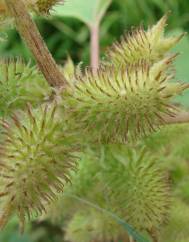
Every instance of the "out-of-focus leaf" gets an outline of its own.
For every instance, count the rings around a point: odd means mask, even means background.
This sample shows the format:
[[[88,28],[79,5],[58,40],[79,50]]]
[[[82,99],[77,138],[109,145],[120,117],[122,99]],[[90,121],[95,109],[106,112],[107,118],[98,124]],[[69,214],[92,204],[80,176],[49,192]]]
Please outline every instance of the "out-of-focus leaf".
[[[89,1],[79,0],[73,0],[71,1],[66,1],[64,5],[59,5],[54,8],[54,15],[62,16],[73,17],[77,18],[85,23],[90,26],[100,22],[100,21],[104,15],[106,10],[109,6],[111,2],[111,0],[93,0]]]
[[[183,82],[189,82],[189,37],[186,35],[177,45],[174,49],[174,50],[172,51],[177,52],[181,54],[177,57],[176,63],[175,61],[176,73],[176,78],[177,80],[181,80]],[[186,90],[183,95],[179,96],[176,98],[176,102],[178,102],[185,106],[187,108],[189,108],[189,90]],[[180,30],[176,30],[176,31],[169,33],[172,35],[177,35],[182,32],[184,31]]]

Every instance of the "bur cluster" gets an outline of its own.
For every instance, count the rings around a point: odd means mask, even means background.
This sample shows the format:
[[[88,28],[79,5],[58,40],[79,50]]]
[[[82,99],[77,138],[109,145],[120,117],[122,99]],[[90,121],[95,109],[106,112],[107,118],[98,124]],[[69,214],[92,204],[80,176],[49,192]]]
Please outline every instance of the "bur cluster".
[[[65,208],[61,210],[67,218],[65,226],[66,238],[73,242],[116,241],[128,238],[129,234],[118,222],[115,218],[125,221],[135,230],[149,234],[156,241],[159,236],[159,232],[166,222],[170,211],[171,193],[168,171],[170,166],[162,165],[162,161],[172,165],[182,153],[186,159],[188,153],[186,146],[182,145],[182,150],[175,146],[171,157],[168,147],[162,149],[162,144],[171,143],[166,133],[160,133],[166,125],[168,119],[176,116],[180,109],[174,102],[174,98],[184,92],[189,86],[176,80],[173,68],[177,54],[170,54],[170,50],[180,41],[184,34],[173,37],[165,37],[164,30],[168,16],[164,16],[157,24],[145,30],[141,27],[122,37],[121,40],[108,49],[96,72],[88,68],[74,67],[70,58],[65,66],[60,68],[66,79],[64,90],[49,86],[37,68],[26,64],[20,60],[2,60],[0,64],[0,88],[1,98],[0,103],[1,125],[0,148],[0,192],[1,210],[0,225],[2,229],[13,215],[18,216],[22,230],[26,221],[35,215],[44,214],[59,196],[63,192]],[[24,2],[30,11],[47,15],[54,5],[63,2],[58,0],[28,0]],[[8,14],[4,0],[0,0],[0,13],[7,18]],[[81,204],[82,199],[93,205],[86,208],[86,203]],[[178,166],[182,173],[186,166],[186,161],[184,166]],[[180,136],[176,132],[177,144],[180,140]],[[73,197],[78,201],[73,204]],[[71,180],[72,186],[68,185]]]

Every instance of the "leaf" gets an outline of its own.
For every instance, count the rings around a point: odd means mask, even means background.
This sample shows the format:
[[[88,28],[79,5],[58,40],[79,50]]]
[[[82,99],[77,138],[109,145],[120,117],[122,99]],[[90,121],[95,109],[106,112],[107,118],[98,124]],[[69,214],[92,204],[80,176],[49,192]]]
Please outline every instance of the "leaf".
[[[69,0],[71,1],[66,1],[65,4],[56,6],[54,9],[55,10],[53,14],[59,16],[74,17],[80,20],[89,26],[91,26],[95,24],[99,24],[99,23],[104,15],[112,0],[92,0],[88,1],[80,0]]]

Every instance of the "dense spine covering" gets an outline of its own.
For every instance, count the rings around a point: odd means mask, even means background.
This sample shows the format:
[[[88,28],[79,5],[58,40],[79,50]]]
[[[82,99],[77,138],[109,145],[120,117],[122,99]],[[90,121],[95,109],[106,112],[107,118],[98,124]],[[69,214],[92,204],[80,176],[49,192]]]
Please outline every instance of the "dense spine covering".
[[[89,133],[92,138],[101,142],[118,141],[122,142],[128,140],[128,133],[133,140],[157,129],[160,125],[165,124],[164,117],[173,116],[177,112],[171,102],[172,98],[181,93],[189,86],[178,82],[172,83],[173,76],[167,70],[175,56],[165,58],[165,59],[151,66],[143,60],[136,65],[132,65],[122,69],[118,72],[114,67],[110,68],[108,67],[100,69],[96,75],[87,69],[84,76],[75,76],[75,84],[67,88],[67,96],[65,92],[63,103],[68,114],[69,120],[74,120],[74,125],[84,133]]]
[[[143,148],[127,148],[123,145],[109,145],[107,146],[102,146],[97,150],[85,152],[85,156],[81,159],[78,173],[72,179],[72,186],[67,189],[67,193],[83,199],[84,201],[88,201],[98,207],[110,212],[123,220],[137,230],[142,232],[145,231],[151,234],[158,233],[160,228],[167,220],[170,209],[170,203],[171,199],[170,192],[170,185],[168,181],[167,174],[163,170],[156,157],[154,157]],[[100,242],[104,242],[103,235],[107,235],[107,241],[120,238],[128,235],[123,233],[121,225],[107,213],[103,213],[96,209],[90,206],[86,207],[85,203],[80,202],[79,206],[71,200],[64,202],[69,198],[63,198],[63,204],[71,204],[69,210],[64,212],[72,211],[73,217],[69,223],[66,231],[68,236],[77,238],[77,235],[93,239],[88,241],[96,240]],[[103,226],[95,226],[107,220],[109,215],[110,226],[107,224]],[[90,232],[85,228],[90,227]],[[91,217],[91,211],[92,209],[93,219]],[[115,232],[111,236],[111,231]],[[96,215],[97,220],[94,220]],[[86,210],[88,212],[82,212]],[[76,232],[74,234],[74,228]],[[108,237],[108,235],[113,237]]]
[[[112,203],[113,209],[130,224],[139,231],[148,231],[152,236],[152,231],[159,231],[160,227],[167,219],[169,213],[170,201],[170,186],[168,180],[168,178],[166,174],[158,163],[158,159],[150,155],[145,149],[137,150],[137,152],[133,149],[128,151],[128,155],[124,157],[129,161],[125,162],[124,173],[122,178],[116,178],[115,173],[110,179],[109,185],[110,189],[109,198]],[[122,180],[125,178],[125,181]]]
[[[164,29],[166,25],[167,15],[165,15],[157,24],[145,31],[142,26],[140,28],[133,30],[128,34],[122,37],[121,41],[114,43],[112,47],[108,49],[106,54],[107,64],[112,64],[118,68],[122,66],[126,66],[130,64],[135,64],[144,59],[147,63],[152,64],[164,58],[168,51],[177,44],[184,34],[174,37],[164,37]]]
[[[4,138],[1,145],[1,160],[0,164],[1,170],[1,180],[0,184],[1,190],[0,196],[1,198],[1,202],[4,206],[3,213],[0,220],[0,226],[3,227],[6,223],[11,215],[16,213],[20,220],[22,227],[23,227],[26,215],[29,219],[33,213],[40,214],[46,211],[47,204],[55,199],[58,193],[63,191],[65,182],[70,182],[69,174],[71,170],[75,169],[75,162],[73,145],[69,144],[69,138],[67,139],[62,131],[62,127],[56,117],[56,105],[50,106],[46,106],[34,111],[28,106],[27,114],[21,119],[14,115],[12,119],[12,123],[3,120],[3,132]]]

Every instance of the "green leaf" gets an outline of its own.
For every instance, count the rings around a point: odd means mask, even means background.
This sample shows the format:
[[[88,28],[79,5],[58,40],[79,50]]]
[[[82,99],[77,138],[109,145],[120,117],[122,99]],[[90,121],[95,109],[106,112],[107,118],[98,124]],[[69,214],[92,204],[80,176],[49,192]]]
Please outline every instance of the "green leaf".
[[[71,1],[66,1],[64,5],[59,5],[54,8],[54,15],[70,17],[74,17],[80,20],[86,24],[90,26],[94,25],[99,23],[104,15],[112,0],[93,0],[89,1],[79,0],[69,0]]]

